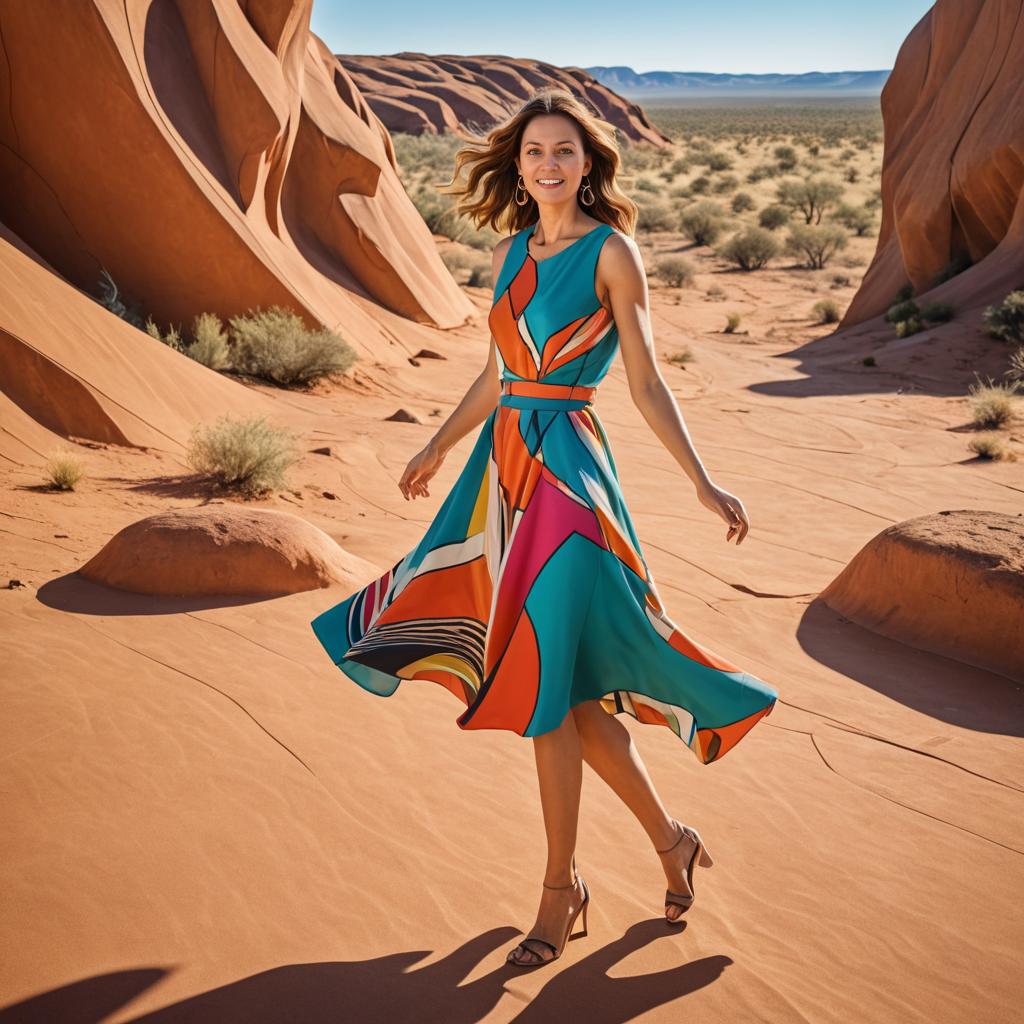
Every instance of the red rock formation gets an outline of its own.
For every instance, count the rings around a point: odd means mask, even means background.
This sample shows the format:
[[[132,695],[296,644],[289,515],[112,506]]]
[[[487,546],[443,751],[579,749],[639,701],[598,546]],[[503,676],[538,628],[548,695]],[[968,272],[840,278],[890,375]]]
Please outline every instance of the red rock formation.
[[[170,596],[239,595],[256,596],[280,596],[340,583],[355,585],[372,575],[375,567],[343,550],[331,537],[305,520],[288,512],[223,504],[209,504],[198,508],[174,510],[146,517],[120,530],[79,571],[81,577],[133,593]]]
[[[819,595],[828,606],[862,626],[915,647],[926,649],[1024,681],[1024,516],[976,510],[933,513],[890,526],[872,539]]]
[[[1009,291],[1024,285],[1024,71],[1024,0],[938,0],[905,39],[881,96],[885,140],[881,181],[882,219],[876,255],[840,326],[858,323],[885,311],[899,288],[909,280],[919,295],[927,291],[929,300],[949,302],[960,312],[999,300]],[[974,266],[933,289],[932,282],[953,260],[967,256]]]
[[[93,293],[102,267],[159,322],[188,322],[201,310],[226,316],[275,303],[291,306],[313,323],[337,327],[357,349],[383,358],[390,343],[379,313],[383,310],[423,323],[452,328],[476,315],[437,255],[433,239],[399,182],[390,138],[340,64],[308,29],[312,0],[86,0],[76,3],[35,0],[0,9],[3,68],[0,77],[0,220],[70,281]]]
[[[672,141],[652,125],[641,107],[618,96],[581,68],[565,67],[499,55],[433,55],[405,52],[389,56],[337,55],[366,100],[389,130],[418,134],[427,132],[465,134],[466,130],[485,130],[501,122],[538,88],[558,86],[568,89],[618,128],[625,139],[663,147]]]

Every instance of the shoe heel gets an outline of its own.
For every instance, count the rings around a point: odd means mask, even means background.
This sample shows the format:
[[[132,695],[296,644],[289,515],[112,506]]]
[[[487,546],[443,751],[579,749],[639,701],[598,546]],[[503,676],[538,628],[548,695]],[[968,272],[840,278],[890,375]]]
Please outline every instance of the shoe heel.
[[[708,867],[713,866],[714,861],[704,845],[701,841],[700,848],[700,853],[698,862],[701,866]]]
[[[587,916],[590,899],[589,889],[584,881],[583,886],[585,893],[585,897],[577,916],[582,916],[582,926],[583,930],[579,933],[580,937],[588,935]]]

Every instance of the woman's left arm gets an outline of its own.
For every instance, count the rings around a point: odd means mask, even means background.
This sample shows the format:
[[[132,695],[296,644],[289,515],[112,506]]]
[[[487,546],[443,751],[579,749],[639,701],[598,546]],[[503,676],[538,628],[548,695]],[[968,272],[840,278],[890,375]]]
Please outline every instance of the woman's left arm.
[[[729,526],[726,542],[736,536],[737,546],[749,531],[749,519],[740,499],[712,482],[695,449],[678,405],[658,368],[651,330],[647,281],[641,254],[635,241],[626,234],[617,233],[601,250],[597,274],[599,291],[602,284],[618,331],[620,348],[632,399],[651,429],[690,478],[701,503],[721,516]]]

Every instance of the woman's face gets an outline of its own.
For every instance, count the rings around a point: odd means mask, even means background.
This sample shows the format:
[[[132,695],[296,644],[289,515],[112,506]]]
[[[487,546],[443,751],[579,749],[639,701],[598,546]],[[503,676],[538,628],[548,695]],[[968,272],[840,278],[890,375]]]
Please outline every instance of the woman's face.
[[[579,129],[573,120],[560,114],[535,115],[527,124],[523,133],[517,165],[527,190],[538,203],[560,203],[575,198],[583,176],[589,173],[592,159],[585,154]]]

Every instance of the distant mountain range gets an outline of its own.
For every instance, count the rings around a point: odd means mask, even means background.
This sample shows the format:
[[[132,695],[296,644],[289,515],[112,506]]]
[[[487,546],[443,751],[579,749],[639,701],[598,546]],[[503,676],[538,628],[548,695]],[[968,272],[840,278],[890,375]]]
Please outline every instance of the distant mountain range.
[[[629,67],[590,66],[584,69],[603,85],[624,97],[635,100],[705,96],[763,96],[776,95],[799,96],[878,96],[890,73],[889,70],[814,72],[799,74],[745,74],[660,71],[638,73]]]

